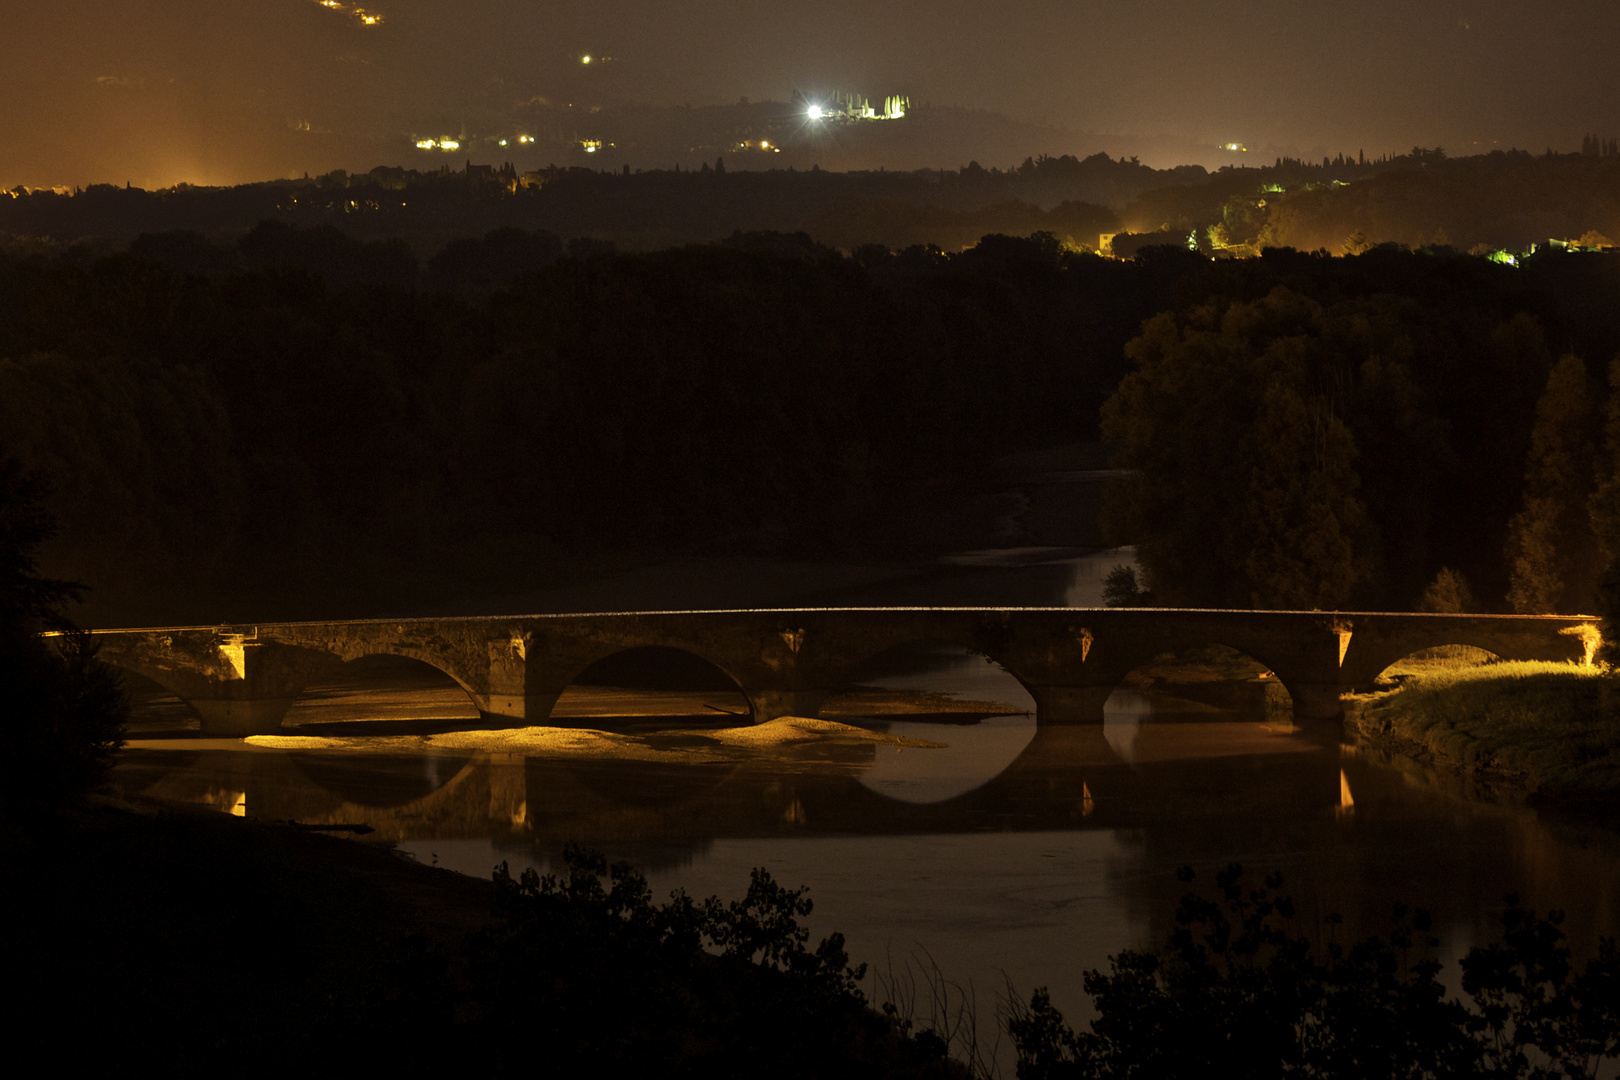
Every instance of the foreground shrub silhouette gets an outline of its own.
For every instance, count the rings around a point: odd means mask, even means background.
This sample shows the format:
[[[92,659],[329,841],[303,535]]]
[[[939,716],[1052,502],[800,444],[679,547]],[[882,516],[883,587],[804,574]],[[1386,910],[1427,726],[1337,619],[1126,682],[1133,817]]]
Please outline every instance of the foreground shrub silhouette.
[[[609,864],[598,854],[571,847],[565,854],[566,873],[541,876],[530,869],[514,880],[503,863],[495,872],[497,923],[471,939],[468,975],[477,1013],[468,1035],[494,1057],[495,1070],[521,1069],[540,1045],[552,1067],[615,1071],[613,1065],[640,1075],[901,1076],[965,1074],[938,1039],[908,1038],[890,1020],[867,1008],[858,984],[867,966],[850,967],[842,934],[833,934],[810,949],[808,931],[797,921],[813,910],[804,890],[779,886],[764,869],[754,869],[747,894],[740,901],[696,900],[679,890],[663,905],[654,904],[645,878],[626,863]],[[515,1030],[526,1034],[520,1042],[502,1036]]]
[[[758,869],[743,899],[653,902],[642,876],[587,852],[570,851],[560,877],[496,873],[495,885],[416,865],[383,850],[283,826],[207,813],[130,814],[103,806],[79,811],[69,841],[9,853],[0,872],[11,906],[0,926],[0,957],[22,993],[7,1016],[12,1028],[34,1043],[67,1048],[78,1075],[136,1075],[156,1061],[174,1075],[456,1076],[474,1069],[479,1076],[818,1077],[966,1077],[938,1040],[910,1038],[892,1020],[866,1007],[838,935],[813,948],[800,921],[811,909],[804,889],[786,889]]]
[[[1424,954],[1438,944],[1426,913],[1397,906],[1393,931],[1346,947],[1333,941],[1321,947],[1286,928],[1294,910],[1275,874],[1259,889],[1245,889],[1239,865],[1217,875],[1218,900],[1188,893],[1178,906],[1175,928],[1162,952],[1127,951],[1110,959],[1110,973],[1086,972],[1083,983],[1099,1014],[1087,1032],[1071,1030],[1043,987],[1009,1021],[1022,1080],[1075,1077],[1325,1077],[1593,1077],[1601,1061],[1620,1056],[1620,953],[1613,938],[1601,940],[1596,956],[1578,973],[1571,963],[1556,911],[1541,919],[1508,896],[1501,941],[1471,950],[1462,962],[1463,986],[1473,1005],[1447,998],[1437,977],[1442,964]]]

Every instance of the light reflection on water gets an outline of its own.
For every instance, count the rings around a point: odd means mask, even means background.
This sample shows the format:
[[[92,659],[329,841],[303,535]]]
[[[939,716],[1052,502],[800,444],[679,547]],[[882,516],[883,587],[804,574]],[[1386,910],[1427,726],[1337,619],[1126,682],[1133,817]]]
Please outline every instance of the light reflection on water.
[[[1147,696],[1134,690],[1119,688],[1112,693],[1104,707],[1104,734],[1109,744],[1124,762],[1135,761],[1135,744],[1141,725],[1152,716],[1153,701]]]
[[[656,891],[739,897],[754,866],[765,866],[782,884],[811,886],[813,932],[845,931],[852,956],[883,968],[924,950],[947,976],[978,987],[982,1022],[993,1023],[993,998],[1008,979],[1022,995],[1043,984],[1072,1021],[1086,1015],[1081,972],[1105,966],[1111,953],[1162,941],[1182,887],[1173,877],[1178,866],[1193,865],[1205,884],[1227,863],[1242,862],[1254,879],[1278,870],[1298,903],[1300,929],[1327,935],[1331,912],[1345,915],[1340,941],[1383,929],[1397,899],[1434,910],[1449,972],[1472,944],[1492,936],[1503,893],[1516,892],[1531,906],[1567,910],[1566,928],[1579,949],[1620,928],[1620,848],[1611,834],[1551,824],[1520,808],[1471,801],[1450,781],[1403,761],[1315,746],[1265,724],[1263,708],[1167,712],[1165,699],[1122,688],[1109,700],[1102,729],[1038,729],[1028,716],[1005,716],[967,726],[886,719],[872,723],[890,734],[948,744],[943,750],[864,743],[794,743],[725,764],[683,765],[669,760],[553,759],[503,754],[374,756],[260,750],[225,741],[178,741],[133,751],[120,771],[130,789],[201,801],[237,791],[248,815],[366,824],[421,861],[484,877],[497,862],[554,872],[564,844],[576,839],[644,868]],[[1009,675],[978,658],[958,653],[870,683],[1029,707]],[[706,740],[694,730],[667,741],[676,749]],[[1344,788],[1353,792],[1354,813],[1344,813]]]
[[[944,745],[940,748],[879,747],[871,765],[860,773],[860,783],[877,793],[910,803],[936,803],[976,789],[1006,770],[1035,735],[1034,701],[1022,685],[986,657],[959,649],[939,649],[928,655],[925,669],[892,673],[862,680],[865,684],[890,689],[946,694],[959,699],[999,701],[1024,714],[993,717],[971,726],[893,720],[883,726],[892,734]]]
[[[861,772],[860,784],[886,797],[910,803],[926,804],[940,802],[979,788],[1006,770],[1025,748],[1036,732],[1034,716],[993,717],[973,726],[896,721],[885,726],[890,733],[915,739],[944,744],[943,748],[878,747],[872,764]]]

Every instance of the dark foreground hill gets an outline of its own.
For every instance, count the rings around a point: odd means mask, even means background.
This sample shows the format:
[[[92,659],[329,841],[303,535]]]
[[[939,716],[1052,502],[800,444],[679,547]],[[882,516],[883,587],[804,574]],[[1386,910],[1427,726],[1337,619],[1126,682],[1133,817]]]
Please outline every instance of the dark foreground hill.
[[[84,1075],[122,1075],[161,1061],[168,1072],[272,1076],[290,1069],[423,1075],[470,1067],[489,1076],[588,1069],[671,1076],[947,1076],[958,1074],[938,1040],[910,1038],[862,1002],[837,938],[810,949],[794,918],[808,912],[802,890],[785,890],[758,873],[748,896],[732,904],[654,905],[637,875],[579,857],[561,883],[478,881],[402,859],[390,851],[283,826],[169,809],[136,813],[106,807],[73,814],[7,852],[5,875],[10,909],[0,940],[8,975],[19,984],[7,1021],[27,1045],[46,1046]]]

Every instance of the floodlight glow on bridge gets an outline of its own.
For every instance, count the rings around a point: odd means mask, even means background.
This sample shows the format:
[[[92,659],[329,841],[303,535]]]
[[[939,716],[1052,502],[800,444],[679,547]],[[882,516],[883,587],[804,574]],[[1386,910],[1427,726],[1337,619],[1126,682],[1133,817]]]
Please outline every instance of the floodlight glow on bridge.
[[[602,658],[646,645],[680,649],[711,663],[737,682],[757,722],[785,716],[816,717],[825,697],[853,680],[863,663],[889,649],[917,641],[945,642],[981,652],[1017,679],[1034,698],[1039,725],[1103,724],[1105,701],[1130,672],[1162,653],[1209,642],[1224,644],[1264,664],[1290,697],[1297,724],[1340,723],[1343,694],[1372,683],[1391,663],[1418,650],[1445,644],[1471,645],[1506,659],[1588,663],[1601,637],[1592,617],[1126,608],[940,608],[820,608],[596,613],[317,622],[100,631],[94,634],[102,659],[150,678],[192,705],[202,719],[204,733],[222,736],[275,734],[293,702],[320,672],[342,662],[373,654],[405,656],[436,666],[465,689],[482,715],[510,724],[541,724],[578,673]]]

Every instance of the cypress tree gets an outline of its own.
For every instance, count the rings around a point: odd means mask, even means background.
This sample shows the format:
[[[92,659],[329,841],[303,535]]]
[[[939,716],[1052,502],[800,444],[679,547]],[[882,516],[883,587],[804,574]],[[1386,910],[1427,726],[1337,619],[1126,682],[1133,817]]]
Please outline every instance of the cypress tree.
[[[1555,364],[1537,407],[1526,468],[1522,507],[1510,523],[1506,552],[1510,579],[1508,601],[1515,612],[1545,615],[1559,610],[1572,611],[1591,606],[1597,575],[1597,546],[1588,509],[1593,480],[1597,417],[1584,363],[1568,353]]]

